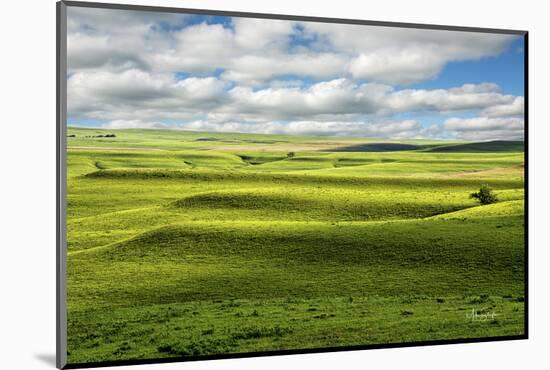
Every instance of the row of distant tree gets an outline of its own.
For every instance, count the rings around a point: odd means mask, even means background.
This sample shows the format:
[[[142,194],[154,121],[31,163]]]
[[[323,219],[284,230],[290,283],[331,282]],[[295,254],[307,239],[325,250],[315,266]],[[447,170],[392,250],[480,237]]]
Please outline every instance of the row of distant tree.
[[[101,135],[91,136],[85,136],[85,138],[113,138],[117,136],[114,134],[104,134],[106,135],[99,134]],[[67,135],[67,137],[76,137],[75,133],[70,135]]]

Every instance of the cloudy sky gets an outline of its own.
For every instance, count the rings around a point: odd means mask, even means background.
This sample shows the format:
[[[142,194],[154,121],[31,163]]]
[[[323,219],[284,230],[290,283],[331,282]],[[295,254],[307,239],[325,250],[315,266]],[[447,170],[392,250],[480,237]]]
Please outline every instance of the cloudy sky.
[[[189,15],[68,7],[68,125],[113,128],[173,128],[204,131],[376,137],[389,139],[428,138],[473,140],[522,139],[524,124],[523,38],[519,36],[435,30],[426,30],[213,16]]]

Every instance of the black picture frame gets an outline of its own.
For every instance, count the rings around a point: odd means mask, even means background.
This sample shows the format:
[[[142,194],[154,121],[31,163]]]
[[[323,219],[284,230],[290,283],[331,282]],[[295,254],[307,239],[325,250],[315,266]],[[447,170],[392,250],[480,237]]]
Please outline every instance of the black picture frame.
[[[56,366],[60,369],[69,369],[127,365],[150,364],[270,356],[363,350],[372,349],[413,347],[518,340],[524,340],[529,338],[529,224],[529,124],[528,120],[529,106],[529,52],[528,31],[524,30],[484,28],[365,20],[274,14],[153,6],[72,1],[59,1],[56,5],[57,32],[56,55],[56,179],[56,296]],[[524,335],[462,339],[447,339],[413,342],[380,344],[289,350],[278,350],[262,352],[232,353],[224,354],[151,359],[120,360],[84,363],[67,363],[67,322],[66,301],[67,297],[66,282],[67,245],[66,226],[67,191],[66,187],[67,175],[66,171],[67,129],[66,121],[67,117],[67,7],[91,8],[189,14],[303,21],[374,26],[386,26],[406,28],[506,34],[522,36],[524,40],[524,97],[525,101],[524,120],[524,182],[525,206],[524,221],[525,225],[524,238],[524,288],[525,294]]]

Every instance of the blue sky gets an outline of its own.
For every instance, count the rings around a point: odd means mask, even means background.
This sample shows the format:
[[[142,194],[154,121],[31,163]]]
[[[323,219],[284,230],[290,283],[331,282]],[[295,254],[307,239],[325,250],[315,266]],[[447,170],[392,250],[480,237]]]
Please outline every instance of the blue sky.
[[[69,124],[92,127],[122,128],[131,127],[181,129],[208,131],[377,137],[387,139],[432,138],[471,140],[523,139],[524,53],[522,36],[449,31],[402,29],[398,28],[194,15],[185,15],[85,8],[68,8],[68,108]]]
[[[522,96],[524,95],[524,41],[523,37],[518,37],[516,40],[512,41],[505,51],[497,56],[465,61],[453,62],[448,63],[440,74],[433,80],[424,81],[413,86],[413,87],[418,88],[432,89],[437,88],[446,88],[459,85],[465,82],[476,84],[486,82],[493,82],[499,85],[504,93]]]

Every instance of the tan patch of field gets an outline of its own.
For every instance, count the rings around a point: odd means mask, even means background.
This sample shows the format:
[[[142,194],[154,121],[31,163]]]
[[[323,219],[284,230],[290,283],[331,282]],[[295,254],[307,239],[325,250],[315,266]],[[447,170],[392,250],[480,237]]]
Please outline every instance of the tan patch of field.
[[[446,177],[450,177],[457,178],[455,177],[468,178],[490,178],[513,177],[524,177],[524,165],[522,164],[517,166],[489,169],[485,170],[473,171],[463,171],[458,173],[454,173],[446,175]]]

